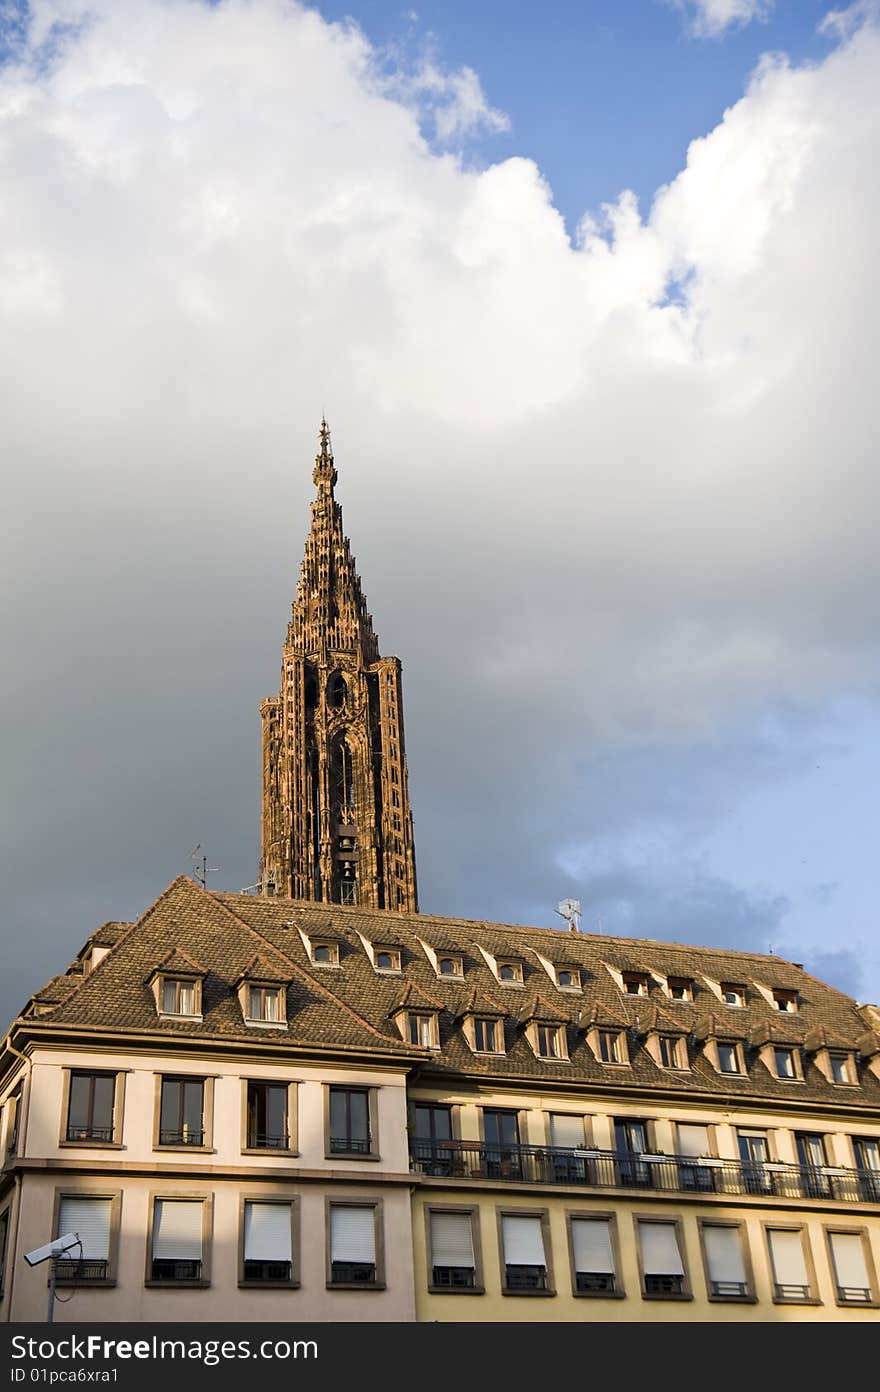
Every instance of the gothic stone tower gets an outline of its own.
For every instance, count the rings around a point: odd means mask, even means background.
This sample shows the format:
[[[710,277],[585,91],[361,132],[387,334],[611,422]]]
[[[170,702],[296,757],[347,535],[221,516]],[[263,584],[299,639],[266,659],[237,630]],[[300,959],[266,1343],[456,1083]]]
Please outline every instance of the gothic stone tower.
[[[409,912],[417,912],[416,870],[405,755],[400,660],[381,656],[333,490],[337,479],[327,423],[323,421],[313,477],[317,492],[283,657],[280,694],[261,703],[263,762],[261,892],[315,901],[344,903]]]

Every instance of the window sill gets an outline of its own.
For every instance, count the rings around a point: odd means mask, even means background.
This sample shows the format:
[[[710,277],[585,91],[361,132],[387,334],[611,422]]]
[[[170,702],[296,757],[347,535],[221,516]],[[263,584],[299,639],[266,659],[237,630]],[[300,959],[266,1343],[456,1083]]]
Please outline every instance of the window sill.
[[[160,1021],[180,1022],[191,1023],[203,1023],[203,1014],[193,1015],[184,1015],[159,1012],[158,1017]]]
[[[217,1154],[215,1147],[208,1145],[180,1144],[163,1145],[156,1143],[153,1147],[154,1152],[174,1153]]]
[[[238,1280],[238,1288],[244,1290],[250,1290],[265,1289],[276,1290],[283,1289],[287,1290],[294,1289],[299,1289],[301,1284],[298,1280],[262,1281],[258,1281]]]
[[[247,1028],[267,1031],[268,1030],[282,1030],[286,1031],[288,1028],[288,1021],[262,1021],[249,1019],[245,1018],[243,1022]]]
[[[555,1289],[537,1290],[531,1290],[527,1289],[521,1290],[502,1287],[502,1295],[517,1298],[521,1297],[530,1298],[542,1298],[555,1297],[557,1293]]]
[[[579,1299],[594,1299],[617,1300],[625,1298],[625,1291],[590,1291],[572,1290],[572,1297]]]
[[[343,1160],[350,1161],[378,1162],[381,1158],[380,1154],[373,1152],[369,1153],[340,1151],[327,1151],[324,1158],[329,1161]]]
[[[171,1289],[175,1290],[188,1289],[208,1289],[211,1285],[211,1281],[206,1279],[190,1280],[157,1280],[149,1278],[144,1281],[145,1288],[158,1289]]]
[[[338,1282],[326,1281],[326,1289],[331,1290],[358,1291],[383,1291],[387,1289],[385,1281],[367,1282]]]
[[[814,1297],[795,1299],[773,1296],[772,1303],[776,1305],[799,1306],[819,1306],[823,1303],[819,1298]]]
[[[848,1301],[836,1299],[835,1303],[838,1307],[852,1310],[861,1308],[866,1309],[875,1309],[880,1308],[880,1301],[876,1300],[866,1301]],[[800,1303],[808,1303],[806,1302],[797,1302]]]
[[[295,1149],[276,1147],[243,1147],[241,1151],[241,1155],[258,1156],[282,1156],[286,1158],[299,1158],[302,1153]]]
[[[648,1301],[663,1301],[686,1302],[692,1301],[694,1297],[692,1293],[688,1292],[675,1293],[669,1292],[655,1292],[649,1293],[642,1290],[641,1295],[643,1300]]]
[[[739,1296],[732,1295],[728,1296],[708,1295],[707,1299],[709,1303],[737,1304],[739,1305],[748,1304],[757,1304],[757,1296],[750,1294]]]
[[[104,1289],[116,1287],[117,1281],[115,1277],[109,1277],[97,1279],[90,1279],[67,1277],[55,1279],[57,1288],[75,1289]]]

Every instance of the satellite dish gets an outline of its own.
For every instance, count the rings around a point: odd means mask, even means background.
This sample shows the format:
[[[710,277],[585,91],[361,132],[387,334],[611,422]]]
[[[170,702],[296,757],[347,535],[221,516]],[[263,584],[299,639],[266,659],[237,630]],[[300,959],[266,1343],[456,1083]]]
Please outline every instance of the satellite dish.
[[[556,911],[567,923],[570,931],[575,932],[579,931],[579,921],[581,914],[581,906],[579,901],[572,899],[566,899],[559,902]]]

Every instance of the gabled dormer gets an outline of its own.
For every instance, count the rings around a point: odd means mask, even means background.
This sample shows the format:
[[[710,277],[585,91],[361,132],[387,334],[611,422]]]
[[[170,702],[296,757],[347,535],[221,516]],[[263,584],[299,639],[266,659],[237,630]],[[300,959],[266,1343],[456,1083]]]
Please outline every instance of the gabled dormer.
[[[586,1022],[586,1037],[588,1045],[597,1061],[611,1067],[622,1067],[629,1066],[630,1060],[627,1035],[629,1024],[627,1020],[607,1007],[597,1003],[591,1010]]]
[[[251,1027],[267,1029],[285,1029],[287,1025],[287,986],[292,979],[291,973],[282,971],[265,957],[257,954],[250,961],[240,974],[234,984],[238,997],[244,1023]]]
[[[694,1031],[695,1042],[702,1045],[703,1055],[715,1071],[726,1078],[747,1077],[745,1050],[747,1031],[733,1019],[717,1014],[710,1014],[699,1021]]]
[[[153,971],[147,979],[147,984],[153,992],[157,1013],[160,1019],[177,1019],[189,1021],[201,1021],[203,1017],[202,1000],[202,985],[207,973],[203,967],[179,948],[174,948]]]
[[[807,1033],[804,1043],[805,1054],[812,1059],[816,1067],[829,1083],[841,1086],[857,1086],[859,1082],[858,1065],[858,1044],[842,1037],[821,1024]]]
[[[757,1051],[759,1059],[773,1078],[783,1082],[804,1082],[802,1039],[781,1021],[771,1019],[762,1021],[751,1032],[749,1042]]]
[[[439,1017],[444,1005],[413,982],[408,982],[399,998],[389,1013],[405,1042],[427,1049],[440,1050],[439,1028]]]
[[[569,1060],[567,1029],[571,1017],[556,1007],[540,993],[536,993],[517,1013],[518,1022],[525,1026],[525,1036],[534,1054],[539,1059],[556,1062]]]
[[[644,1037],[646,1051],[658,1067],[665,1070],[685,1072],[689,1069],[687,1046],[688,1027],[666,1011],[654,1005],[639,1023],[638,1030]]]
[[[494,1000],[475,987],[466,995],[457,1012],[465,1041],[474,1054],[498,1055],[506,1052],[504,1025],[506,1011]]]

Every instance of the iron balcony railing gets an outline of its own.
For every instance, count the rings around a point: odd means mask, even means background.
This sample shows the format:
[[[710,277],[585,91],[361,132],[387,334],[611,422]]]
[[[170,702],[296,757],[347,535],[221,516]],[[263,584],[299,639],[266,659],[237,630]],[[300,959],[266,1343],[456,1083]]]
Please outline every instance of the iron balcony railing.
[[[650,1191],[763,1195],[797,1199],[826,1199],[847,1202],[880,1202],[880,1171],[806,1166],[771,1162],[763,1163],[638,1152],[527,1146],[511,1146],[454,1141],[413,1141],[410,1148],[411,1170],[427,1176],[499,1180],[536,1184],[573,1185],[599,1189],[628,1188]]]

